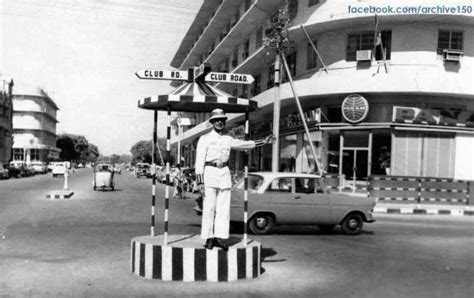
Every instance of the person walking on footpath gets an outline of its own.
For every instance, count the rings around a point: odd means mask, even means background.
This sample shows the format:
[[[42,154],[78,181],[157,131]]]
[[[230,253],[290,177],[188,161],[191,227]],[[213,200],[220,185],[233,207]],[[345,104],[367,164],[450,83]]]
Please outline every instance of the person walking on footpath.
[[[230,206],[231,190],[231,176],[228,164],[231,149],[242,150],[252,149],[272,142],[272,135],[268,136],[264,139],[253,141],[248,141],[240,140],[224,134],[225,123],[227,117],[222,109],[215,109],[211,112],[211,116],[208,120],[213,126],[212,131],[200,137],[197,145],[195,169],[197,178],[197,183],[200,185],[204,184],[204,196],[201,233],[201,238],[206,240],[204,246],[208,249],[212,249],[216,246],[225,250],[229,249],[226,241],[229,237]]]

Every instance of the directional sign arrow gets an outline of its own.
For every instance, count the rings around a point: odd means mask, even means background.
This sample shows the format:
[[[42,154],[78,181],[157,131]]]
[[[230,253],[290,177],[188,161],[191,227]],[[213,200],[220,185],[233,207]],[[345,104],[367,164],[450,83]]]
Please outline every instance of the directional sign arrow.
[[[205,81],[208,82],[221,82],[230,83],[245,84],[249,84],[253,83],[254,79],[252,75],[244,74],[227,73],[217,72],[209,72],[205,77]]]
[[[138,78],[142,79],[163,80],[179,80],[186,81],[188,78],[188,72],[186,71],[174,71],[166,70],[146,69],[141,69],[135,73]]]

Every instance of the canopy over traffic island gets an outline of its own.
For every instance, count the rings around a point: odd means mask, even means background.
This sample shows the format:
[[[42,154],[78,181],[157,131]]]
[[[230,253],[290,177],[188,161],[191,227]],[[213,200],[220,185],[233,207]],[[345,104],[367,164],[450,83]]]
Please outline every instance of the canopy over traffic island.
[[[170,93],[166,95],[158,95],[144,98],[138,102],[138,107],[143,109],[160,110],[167,110],[169,107],[171,111],[183,112],[210,112],[218,107],[228,113],[241,113],[255,110],[258,106],[257,102],[252,100],[235,97],[213,86],[209,85],[204,82],[191,82],[180,86]]]

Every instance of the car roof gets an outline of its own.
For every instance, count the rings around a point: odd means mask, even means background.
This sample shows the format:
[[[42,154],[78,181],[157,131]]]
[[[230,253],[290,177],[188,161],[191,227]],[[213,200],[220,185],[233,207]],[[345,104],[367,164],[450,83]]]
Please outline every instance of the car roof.
[[[258,175],[263,177],[267,179],[272,179],[281,177],[282,178],[300,177],[305,178],[320,178],[321,176],[316,174],[306,173],[285,172],[268,172],[260,171],[258,172],[250,172],[249,175]]]

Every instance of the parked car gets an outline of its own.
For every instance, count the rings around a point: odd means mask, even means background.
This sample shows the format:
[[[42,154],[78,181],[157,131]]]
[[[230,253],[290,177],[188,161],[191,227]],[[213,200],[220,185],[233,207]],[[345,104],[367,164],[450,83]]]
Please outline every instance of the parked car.
[[[63,177],[68,169],[67,166],[68,165],[64,162],[55,162],[52,169],[52,176],[55,177],[60,176],[62,175]]]
[[[327,232],[333,230],[336,226],[340,225],[343,232],[348,235],[356,235],[362,232],[364,222],[371,223],[375,221],[371,212],[375,204],[375,200],[364,195],[350,193],[330,192],[320,176],[311,174],[284,172],[277,173],[271,172],[252,172],[248,178],[248,226],[251,232],[258,235],[271,233],[275,225],[316,225],[319,229]],[[231,221],[243,221],[244,182],[240,181],[233,187],[231,206]]]
[[[137,163],[135,166],[134,173],[134,177],[138,178],[143,177],[150,178],[152,177],[151,170],[151,165],[147,163]]]
[[[114,175],[114,168],[112,165],[108,164],[98,164],[94,169],[93,190],[100,189],[104,191],[106,190],[104,189],[111,189],[113,192],[115,188]]]
[[[35,173],[40,173],[42,174],[47,173],[48,170],[46,164],[44,162],[40,161],[33,161],[32,163],[31,161],[31,166],[33,169]]]
[[[10,177],[9,172],[9,171],[8,167],[7,167],[2,164],[0,164],[0,179],[8,179]]]
[[[26,163],[22,161],[11,161],[9,164],[9,173],[11,177],[17,177],[17,178],[30,176],[30,172],[27,168]]]

